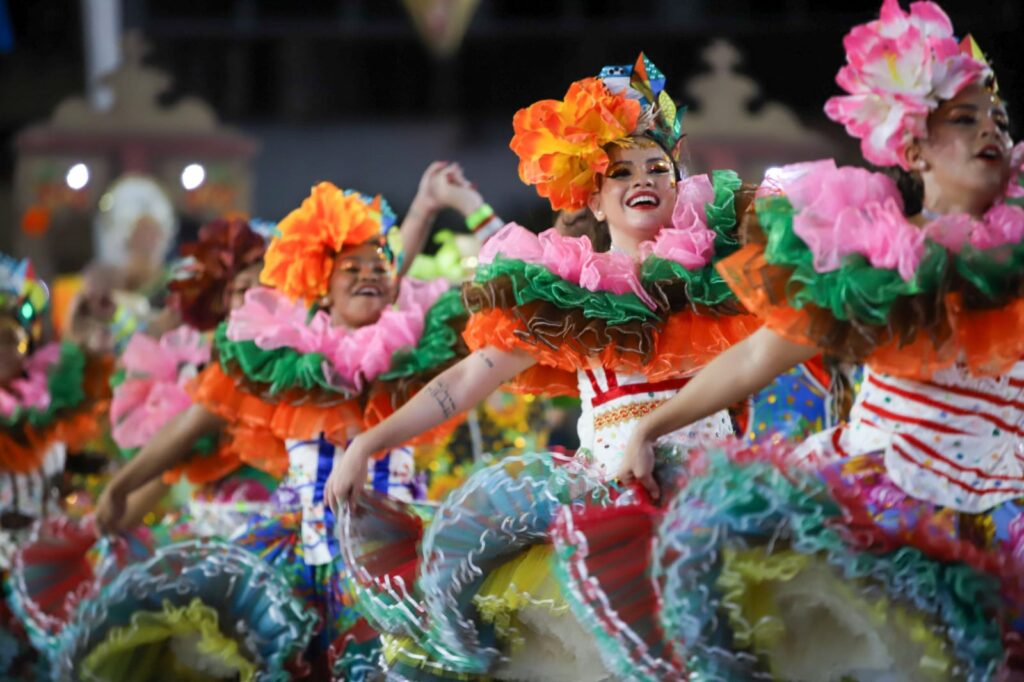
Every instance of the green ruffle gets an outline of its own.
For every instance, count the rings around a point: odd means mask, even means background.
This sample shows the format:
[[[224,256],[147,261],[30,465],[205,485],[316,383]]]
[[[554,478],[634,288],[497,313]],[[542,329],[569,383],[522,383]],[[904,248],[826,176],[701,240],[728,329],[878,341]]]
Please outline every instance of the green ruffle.
[[[507,277],[511,284],[516,303],[521,306],[537,301],[547,302],[564,309],[580,309],[587,318],[597,318],[614,325],[625,324],[637,321],[653,321],[658,315],[645,305],[637,295],[632,293],[616,294],[604,291],[590,291],[568,281],[540,265],[498,256],[492,263],[481,265],[477,270],[475,282],[481,284],[502,277]]]
[[[736,172],[731,170],[716,170],[711,173],[712,184],[715,194],[714,201],[705,205],[705,211],[708,227],[716,233],[716,238],[714,243],[715,259],[725,258],[739,247],[739,239],[734,228],[737,220],[735,204],[735,195],[742,185],[742,181]]]
[[[232,341],[227,336],[227,323],[223,322],[216,330],[214,345],[218,361],[225,372],[231,375],[236,367],[248,380],[265,386],[272,397],[293,389],[305,392],[320,390],[345,395],[339,387],[332,384],[324,372],[326,358],[320,353],[303,354],[291,348],[281,348],[270,350],[261,349],[252,341]]]
[[[0,424],[6,429],[23,422],[37,429],[45,427],[54,422],[61,411],[75,408],[82,404],[86,397],[84,386],[86,359],[82,350],[76,345],[69,342],[61,342],[58,361],[50,368],[47,383],[50,399],[50,403],[46,409],[28,408],[17,407],[9,416],[0,418]]]
[[[756,208],[761,228],[766,239],[765,258],[770,264],[791,269],[786,288],[788,301],[793,308],[800,309],[810,304],[828,311],[836,320],[876,326],[887,325],[892,307],[897,300],[957,288],[963,290],[969,307],[992,307],[1015,295],[1021,284],[1021,274],[1024,270],[1024,243],[984,250],[967,247],[954,254],[930,239],[926,240],[922,259],[910,281],[904,280],[896,270],[873,267],[863,255],[855,254],[845,257],[840,268],[829,272],[818,272],[813,265],[813,254],[808,246],[793,230],[793,220],[796,212],[786,197],[759,198]]]
[[[468,314],[462,300],[461,289],[453,288],[441,295],[427,312],[424,323],[424,330],[416,346],[410,350],[396,352],[392,359],[391,368],[379,378],[386,381],[407,377],[432,370],[455,358],[460,338],[455,325]]]
[[[538,300],[553,304],[564,309],[581,309],[586,317],[600,319],[612,325],[654,320],[659,315],[652,311],[633,293],[616,294],[603,291],[591,291],[565,280],[542,266],[500,256],[491,263],[479,266],[474,281],[479,285],[505,275],[512,282],[516,303],[522,305]],[[704,205],[708,227],[715,232],[713,261],[698,270],[689,270],[678,263],[655,256],[648,257],[641,265],[640,274],[641,284],[651,293],[667,282],[682,280],[685,284],[687,300],[693,305],[716,306],[735,300],[733,293],[714,267],[716,261],[734,252],[739,245],[736,229],[735,196],[742,184],[738,174],[730,170],[718,170],[710,173],[715,195],[714,200]]]

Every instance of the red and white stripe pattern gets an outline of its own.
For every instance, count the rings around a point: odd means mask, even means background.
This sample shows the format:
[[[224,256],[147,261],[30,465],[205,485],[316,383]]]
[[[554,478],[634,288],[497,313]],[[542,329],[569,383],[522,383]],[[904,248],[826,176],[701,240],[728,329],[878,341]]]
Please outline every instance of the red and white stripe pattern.
[[[1008,375],[996,378],[977,378],[956,367],[938,373],[929,381],[902,379],[866,370],[863,385],[851,412],[849,424],[815,438],[819,451],[827,449],[833,458],[884,451],[888,474],[903,490],[919,499],[971,513],[986,511],[1010,499],[1024,496],[1024,457],[1021,452],[1024,418],[1024,362],[1018,363]]]
[[[662,402],[675,395],[689,379],[679,378],[650,383],[644,375],[611,372],[596,364],[593,368],[578,371],[578,377],[582,411],[578,426],[581,448],[589,451],[602,475],[610,478],[617,474],[625,446],[638,419]],[[710,445],[733,434],[733,426],[727,412],[722,411],[665,437],[669,441],[694,446]]]

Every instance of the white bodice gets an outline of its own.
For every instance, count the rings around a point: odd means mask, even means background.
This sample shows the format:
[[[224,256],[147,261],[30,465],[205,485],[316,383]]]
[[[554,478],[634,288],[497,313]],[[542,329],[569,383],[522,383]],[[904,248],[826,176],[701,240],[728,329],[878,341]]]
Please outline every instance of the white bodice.
[[[596,465],[605,477],[611,478],[617,474],[625,446],[637,421],[676,393],[689,380],[675,379],[652,383],[643,375],[626,374],[607,371],[599,365],[589,369],[577,371],[582,410],[578,425],[581,450],[586,449],[592,454]],[[727,411],[721,411],[662,438],[666,442],[670,441],[693,447],[710,445],[733,434],[733,426]]]
[[[342,455],[333,444],[322,438],[301,440],[291,438],[285,442],[289,458],[289,470],[274,495],[279,511],[286,513],[297,512],[301,514],[301,540],[303,544],[303,557],[307,564],[318,565],[329,563],[338,554],[332,526],[334,518],[324,504],[323,491],[335,457]],[[413,454],[410,448],[397,448],[380,460],[371,461],[367,483],[369,487],[405,501],[412,501],[414,497],[415,473]]]
[[[866,370],[861,390],[858,394],[847,425],[817,435],[809,444],[809,453],[828,458],[883,452],[887,471],[896,484],[915,498],[971,513],[982,512],[1008,500],[1024,496],[1024,457],[1020,448],[1024,417],[1024,362],[1018,362],[1006,376],[991,378],[975,378],[958,366],[938,372],[930,381],[911,381]]]

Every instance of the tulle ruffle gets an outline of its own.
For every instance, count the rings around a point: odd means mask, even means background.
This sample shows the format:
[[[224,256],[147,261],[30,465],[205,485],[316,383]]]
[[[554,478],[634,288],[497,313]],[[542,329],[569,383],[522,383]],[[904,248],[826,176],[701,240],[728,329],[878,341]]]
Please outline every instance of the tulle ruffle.
[[[113,439],[121,449],[139,448],[153,438],[164,425],[192,404],[184,385],[209,359],[210,349],[196,330],[183,326],[165,334],[157,340],[140,333],[133,335],[120,359],[125,377],[114,388],[110,412]]]
[[[322,564],[307,563],[300,513],[288,512],[251,520],[241,533],[232,538],[233,543],[259,557],[291,585],[294,593],[302,599],[308,612],[320,616],[313,639],[307,650],[307,658],[324,660],[338,678],[358,682],[376,669],[379,652],[379,636],[352,606],[348,594],[350,590],[350,573],[343,563],[337,560]]]
[[[149,560],[129,566],[104,587],[101,593],[78,608],[75,620],[59,636],[55,658],[58,680],[101,680],[105,677],[90,677],[91,670],[110,670],[152,652],[152,641],[139,635],[137,614],[193,613],[195,620],[178,616],[176,628],[194,628],[197,636],[183,641],[194,643],[200,653],[227,652],[226,641],[234,642],[238,656],[258,670],[253,680],[290,680],[285,664],[302,649],[310,637],[316,618],[292,594],[291,587],[261,560],[235,545],[208,541],[192,541],[164,547]],[[216,623],[216,638],[211,630],[205,640],[200,633]],[[170,621],[166,616],[161,627],[167,628]]]
[[[131,534],[99,538],[92,522],[77,522],[62,516],[37,523],[26,542],[20,544],[14,555],[12,567],[7,580],[8,598],[12,607],[20,617],[33,643],[40,651],[49,652],[54,645],[54,638],[74,617],[75,612],[81,602],[95,597],[104,577],[112,575],[131,563],[148,558],[153,552],[153,539],[145,528]]]
[[[117,680],[160,680],[170,678],[192,682],[212,682],[218,680],[236,680],[247,682],[255,681],[257,671],[255,662],[244,655],[236,641],[222,633],[217,611],[195,598],[185,606],[176,606],[165,600],[160,611],[141,611],[133,613],[127,625],[111,629],[106,638],[81,662],[82,679]]]
[[[721,273],[746,307],[763,318],[769,327],[793,341],[822,348],[844,361],[868,363],[881,371],[899,376],[925,378],[955,362],[964,362],[974,374],[1002,374],[1024,354],[1024,276],[1024,243],[1018,237],[1024,229],[1024,208],[1000,204],[986,223],[963,225],[950,215],[921,228],[904,225],[921,244],[904,248],[896,237],[866,244],[841,238],[850,232],[835,221],[846,215],[875,224],[876,216],[866,214],[853,202],[858,193],[846,187],[851,196],[825,197],[826,209],[804,217],[785,196],[770,196],[757,200],[757,221],[751,221],[745,248],[717,264]],[[804,239],[796,231],[803,218]]]
[[[0,418],[0,469],[16,473],[28,473],[39,469],[46,453],[53,443],[64,443],[69,451],[74,451],[100,434],[110,399],[109,380],[113,364],[109,357],[86,355],[75,345],[63,341],[60,345],[60,359],[52,366],[48,378],[50,400],[45,410],[17,410],[8,418]]]
[[[420,524],[410,512],[377,496],[339,523],[344,556],[357,581],[359,606],[375,626],[404,638],[391,643],[390,658],[404,662],[407,677],[417,670],[426,675],[470,676],[495,674],[507,661],[507,644],[513,644],[525,634],[517,625],[511,585],[517,575],[531,574],[531,584],[540,585],[538,558],[524,559],[521,554],[533,546],[546,544],[551,521],[560,508],[607,497],[607,488],[577,461],[550,453],[509,457],[474,474],[440,506],[419,541]],[[479,618],[479,607],[486,604],[492,605],[492,622]],[[548,597],[540,597],[543,611],[566,613],[551,597],[552,610],[545,607]],[[532,598],[518,601],[518,607],[534,606]]]
[[[247,292],[245,304],[230,315],[224,336],[218,335],[218,350],[222,359],[228,359],[225,343],[240,344],[239,353],[231,352],[250,379],[271,385],[274,393],[297,388],[308,390],[315,388],[339,392],[360,392],[366,382],[373,380],[390,368],[393,354],[398,350],[415,346],[423,331],[426,310],[449,286],[442,279],[438,282],[412,289],[407,284],[399,302],[406,306],[384,311],[377,322],[352,330],[332,325],[326,312],[319,311],[310,318],[306,304],[289,301],[284,295],[271,289],[259,288]]]
[[[242,378],[227,375],[218,363],[210,363],[190,386],[190,392],[195,403],[228,421],[232,449],[238,454],[240,461],[280,478],[287,472],[288,462],[283,440],[290,438],[305,438],[314,433],[324,433],[327,438],[343,442],[347,440],[349,432],[362,426],[362,409],[355,400],[338,399],[335,403],[304,402],[296,396],[290,401],[288,396],[279,396],[280,402],[263,400],[258,388],[251,389]]]
[[[910,547],[880,555],[862,552],[848,544],[839,528],[841,512],[820,480],[794,470],[785,475],[773,464],[758,462],[741,465],[715,455],[706,473],[693,479],[671,505],[655,538],[653,574],[663,597],[662,624],[687,660],[689,671],[719,679],[806,679],[806,662],[815,661],[834,678],[897,671],[907,679],[991,679],[1003,654],[999,626],[999,590],[994,580],[962,564],[936,563]]]
[[[631,374],[644,374],[652,383],[693,373],[723,351],[755,331],[760,322],[751,315],[709,316],[686,310],[671,315],[662,324],[644,323],[612,327],[586,317],[578,311],[554,311],[542,305],[531,304],[514,309],[492,308],[472,315],[463,335],[471,351],[490,345],[503,350],[522,350],[530,354],[545,370],[528,371],[517,378],[514,388],[517,392],[533,392],[546,395],[571,395],[577,392],[576,370],[588,368],[595,359],[606,369]]]

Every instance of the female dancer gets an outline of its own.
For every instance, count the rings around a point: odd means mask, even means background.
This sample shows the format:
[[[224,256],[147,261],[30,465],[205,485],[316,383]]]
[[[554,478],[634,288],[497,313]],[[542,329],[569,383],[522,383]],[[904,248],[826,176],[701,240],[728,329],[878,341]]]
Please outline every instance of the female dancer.
[[[448,497],[424,535],[418,571],[410,557],[419,534],[416,520],[401,521],[402,515],[379,498],[361,498],[362,507],[348,518],[343,553],[360,581],[360,606],[378,628],[407,637],[386,650],[396,674],[491,674],[524,679],[602,679],[607,673],[591,642],[565,616],[567,607],[548,569],[547,525],[558,504],[610,493],[604,482],[618,470],[620,453],[637,418],[657,406],[706,361],[754,329],[713,270],[713,260],[735,249],[735,218],[752,196],[729,170],[682,180],[678,164],[682,116],[664,90],[664,76],[642,54],[634,66],[607,68],[600,77],[574,82],[563,101],[542,101],[516,114],[511,148],[520,156],[520,175],[558,210],[588,208],[610,228],[612,252],[594,252],[589,239],[564,237],[552,230],[537,236],[512,223],[489,240],[482,251],[476,279],[463,294],[473,314],[463,336],[474,353],[439,376],[386,421],[356,437],[335,464],[324,495],[335,508],[358,499],[372,454],[393,446],[475,405],[505,381],[518,377],[520,387],[544,395],[579,391],[585,411],[580,423],[582,449],[574,462],[547,455],[515,456],[477,474]],[[728,415],[724,410],[673,435],[691,447],[733,432]]]
[[[817,350],[868,365],[849,423],[810,439],[792,455],[777,454],[778,470],[765,462],[743,465],[714,458],[706,475],[697,478],[675,499],[654,543],[654,571],[665,600],[661,621],[685,651],[693,669],[722,678],[836,679],[886,674],[905,679],[993,679],[1002,656],[1001,677],[1019,679],[1021,667],[1021,556],[1019,500],[1024,489],[1024,471],[1017,444],[1024,419],[1020,276],[1024,245],[1024,210],[1017,204],[1015,178],[1022,159],[1011,147],[1007,116],[990,69],[971,38],[957,46],[949,19],[935,3],[917,2],[905,13],[894,0],[885,0],[880,19],[855,28],[845,40],[848,62],[836,80],[849,94],[829,100],[825,111],[861,141],[865,157],[875,164],[902,168],[923,186],[923,209],[907,217],[898,187],[884,175],[822,162],[786,169],[780,195],[759,199],[745,247],[718,266],[738,296],[765,320],[765,327],[712,362],[672,399],[640,421],[630,441],[620,476],[651,483],[655,439],[756,389]]]

